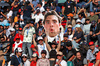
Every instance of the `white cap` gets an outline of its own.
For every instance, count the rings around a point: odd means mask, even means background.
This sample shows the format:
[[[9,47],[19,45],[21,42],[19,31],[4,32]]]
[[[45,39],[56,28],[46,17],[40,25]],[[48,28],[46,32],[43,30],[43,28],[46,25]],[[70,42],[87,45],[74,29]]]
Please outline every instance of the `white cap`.
[[[15,29],[14,28],[10,28],[10,31],[15,31]]]
[[[31,56],[33,57],[37,57],[37,54],[35,53]]]
[[[81,20],[79,19],[77,19],[76,22],[81,22]]]
[[[43,38],[42,37],[38,37],[37,40],[43,40]]]
[[[24,56],[27,57],[27,55],[25,54],[23,54],[22,57]]]
[[[18,48],[18,52],[22,52],[22,50],[19,46]]]
[[[16,54],[12,53],[11,52],[10,57],[11,57]]]

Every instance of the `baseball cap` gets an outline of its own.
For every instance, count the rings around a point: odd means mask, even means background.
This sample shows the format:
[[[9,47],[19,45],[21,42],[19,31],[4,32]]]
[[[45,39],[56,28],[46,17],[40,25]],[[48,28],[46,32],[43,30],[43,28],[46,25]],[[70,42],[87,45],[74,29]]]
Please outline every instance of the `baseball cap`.
[[[70,13],[66,16],[70,16],[73,17],[73,15],[74,14]]]
[[[41,36],[37,38],[38,42],[39,40],[43,40],[43,39]]]
[[[89,42],[89,46],[94,45],[94,43],[95,42],[91,41]]]
[[[76,23],[80,23],[78,22],[82,23],[80,19],[78,19],[77,18]]]
[[[16,54],[12,53],[11,52],[10,57],[11,57]]]
[[[24,56],[27,57],[27,55],[25,54],[23,54],[22,57]]]
[[[20,37],[18,36],[14,37],[17,39],[20,39]]]
[[[57,43],[53,42],[52,41],[51,45],[57,45]]]
[[[7,23],[6,24],[5,26],[9,26],[11,24]]]
[[[71,41],[67,41],[69,42],[66,42],[66,46],[69,46],[67,47],[72,46],[72,42]]]
[[[58,51],[56,55],[63,55],[63,53],[59,51],[59,53]]]
[[[4,24],[2,23],[1,22],[0,26],[3,26],[4,28]]]
[[[42,54],[47,54],[46,50],[42,50],[41,53]]]
[[[18,52],[22,52],[22,50],[19,46],[17,49],[18,49]]]
[[[30,48],[34,48],[36,47],[32,44]]]
[[[64,37],[68,37],[68,35],[66,34],[64,34]]]
[[[36,14],[40,12],[40,9],[37,9]]]
[[[1,16],[0,14],[0,18],[3,18],[2,14]]]
[[[31,56],[33,57],[37,57],[37,54],[35,53]]]
[[[19,28],[19,31],[22,31],[22,28]]]
[[[15,29],[14,28],[10,28],[10,31],[15,31]]]
[[[96,21],[94,19],[91,23],[91,25],[95,25],[96,23]]]

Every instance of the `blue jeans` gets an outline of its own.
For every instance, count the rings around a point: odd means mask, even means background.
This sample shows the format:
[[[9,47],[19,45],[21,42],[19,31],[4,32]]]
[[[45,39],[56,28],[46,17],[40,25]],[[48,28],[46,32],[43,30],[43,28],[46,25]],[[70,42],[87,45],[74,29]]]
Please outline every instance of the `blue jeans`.
[[[73,48],[79,48],[79,44],[75,42],[77,41],[73,40],[72,42]]]
[[[89,2],[86,6],[85,4],[85,8],[86,8],[90,7],[90,11],[93,11],[93,5],[91,1],[90,4]]]
[[[82,8],[82,6],[86,4],[86,2],[80,2],[82,3],[77,3],[76,6]]]
[[[32,55],[32,51],[30,47],[31,47],[31,43],[27,42],[23,42],[23,47],[22,45],[23,53],[24,54],[26,54],[26,47],[28,50],[29,57],[33,56]]]

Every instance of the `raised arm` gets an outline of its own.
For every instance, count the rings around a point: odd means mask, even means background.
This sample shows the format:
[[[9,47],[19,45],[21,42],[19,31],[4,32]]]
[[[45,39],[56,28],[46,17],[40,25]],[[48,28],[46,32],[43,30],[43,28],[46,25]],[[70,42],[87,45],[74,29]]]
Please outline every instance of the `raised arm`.
[[[45,37],[45,43],[48,50],[49,51],[51,51],[51,47],[49,45],[47,41],[47,37]]]
[[[61,39],[59,35],[59,43],[56,50],[57,50],[57,53],[60,49],[61,45]]]
[[[33,43],[36,48],[37,48],[37,44],[35,40],[35,37],[33,37]]]

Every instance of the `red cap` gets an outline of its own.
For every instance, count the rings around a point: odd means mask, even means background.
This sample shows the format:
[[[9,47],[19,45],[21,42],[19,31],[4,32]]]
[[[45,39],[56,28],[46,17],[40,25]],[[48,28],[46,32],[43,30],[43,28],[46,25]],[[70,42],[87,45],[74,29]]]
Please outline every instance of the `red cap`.
[[[36,47],[32,44],[30,48],[34,48]]]
[[[20,31],[22,31],[22,28],[19,28]]]
[[[94,43],[92,40],[90,43],[89,41],[89,44],[90,46],[95,44]]]
[[[87,66],[93,66],[94,64],[93,63],[89,63],[89,65]]]
[[[16,39],[21,38],[18,36],[16,36]]]
[[[95,46],[98,47],[98,45]]]

